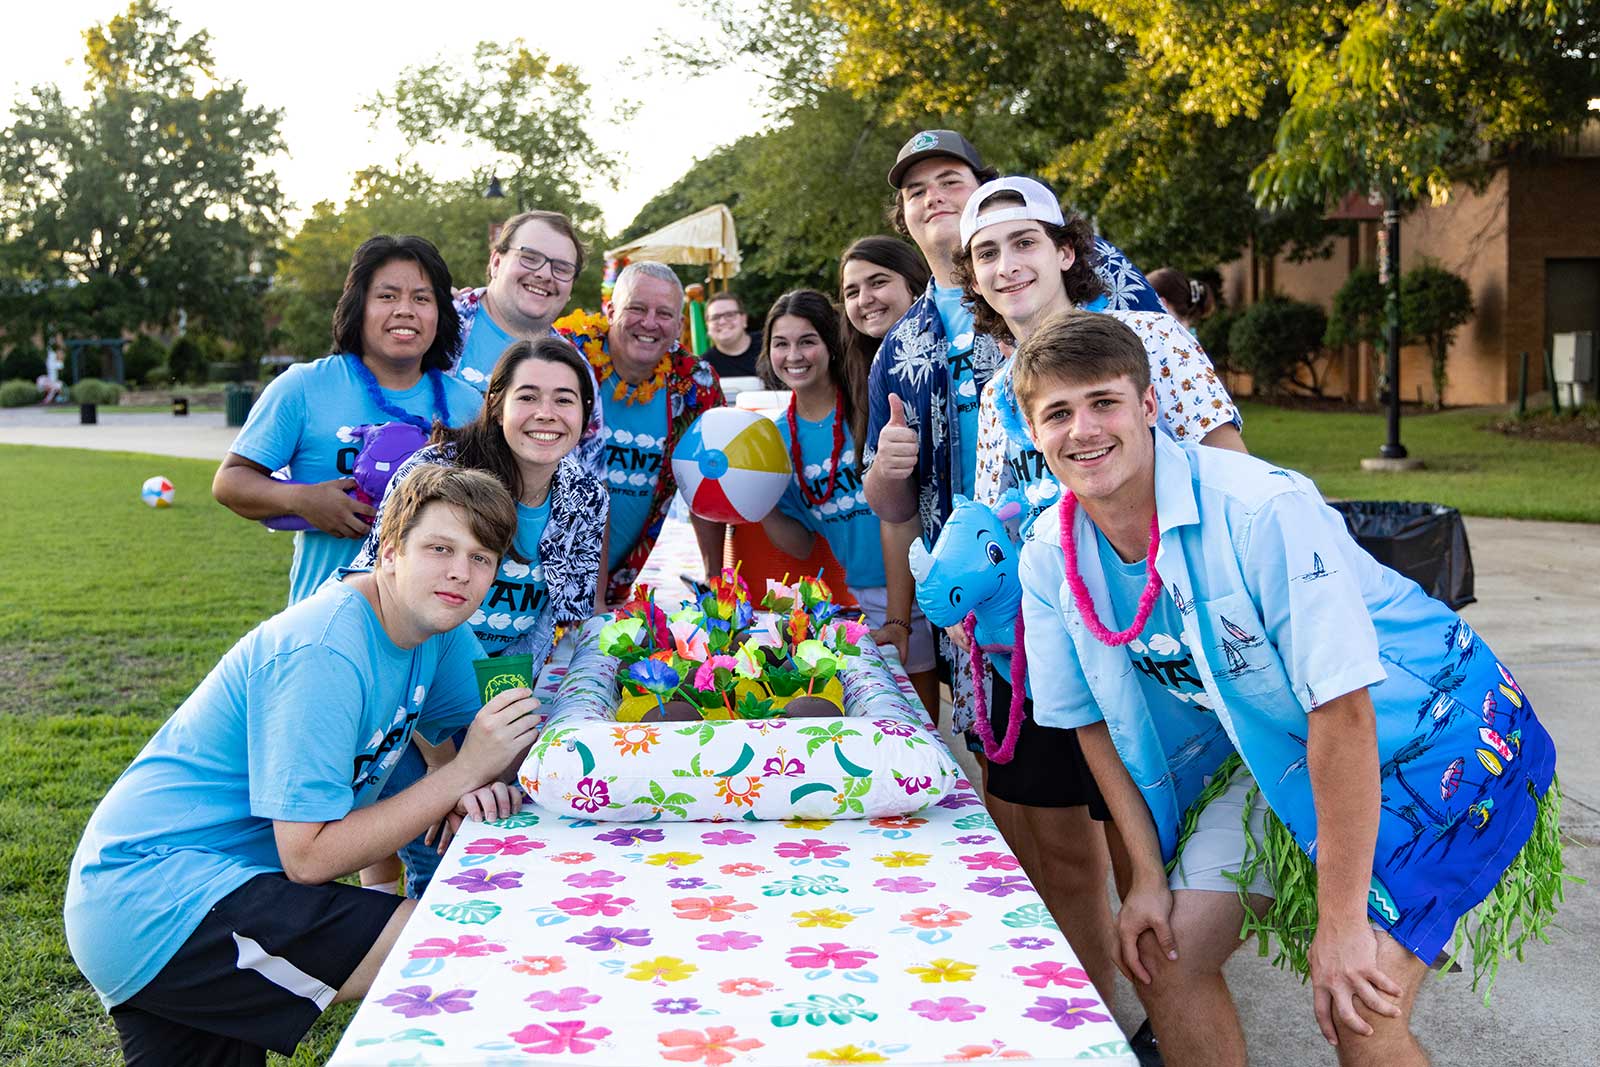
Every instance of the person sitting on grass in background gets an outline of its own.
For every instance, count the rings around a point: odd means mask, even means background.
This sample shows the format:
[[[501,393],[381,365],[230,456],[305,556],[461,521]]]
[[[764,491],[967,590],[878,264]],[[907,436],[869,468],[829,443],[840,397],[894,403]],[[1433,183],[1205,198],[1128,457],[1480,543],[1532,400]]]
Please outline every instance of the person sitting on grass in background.
[[[486,286],[460,292],[453,302],[461,324],[460,349],[450,373],[484,393],[501,354],[516,340],[532,340],[559,335],[551,327],[570,301],[573,284],[585,265],[585,252],[575,228],[566,216],[555,211],[529,210],[514,215],[499,226],[490,248]],[[603,476],[603,421],[600,409],[596,407],[579,453],[580,460],[598,476]],[[591,371],[584,372],[591,378],[591,392],[598,391]]]
[[[1050,666],[1050,685],[1034,687],[1035,715],[1041,726],[1075,731],[1132,860],[1132,882],[1117,919],[1120,960],[1149,1014],[1167,1064],[1244,1065],[1244,1035],[1221,969],[1247,933],[1277,938],[1285,959],[1312,983],[1315,1021],[1344,1066],[1411,1067],[1428,1062],[1408,1026],[1418,988],[1465,916],[1494,891],[1471,939],[1478,968],[1545,928],[1562,893],[1554,746],[1515,679],[1465,621],[1362,550],[1308,478],[1239,452],[1180,443],[1155,430],[1160,412],[1146,348],[1132,329],[1110,316],[1071,311],[1051,318],[1025,340],[1013,360],[1012,383],[1030,434],[1067,494],[1036,523],[1020,557],[1027,658]]]
[[[72,861],[63,914],[72,957],[113,1015],[127,1063],[265,1064],[267,1048],[287,1056],[329,1003],[363,997],[415,903],[334,881],[390,854],[430,826],[453,832],[461,817],[500,818],[518,811],[521,793],[502,784],[536,735],[538,701],[519,687],[482,702],[473,666],[479,647],[466,623],[487,592],[516,531],[515,504],[496,479],[482,472],[428,467],[405,481],[385,513],[377,562],[371,571],[342,571],[310,596],[256,627],[231,649],[138,755],[91,815]],[[435,742],[466,725],[466,740],[455,760],[397,796],[374,803],[414,731]]]
[[[265,387],[216,474],[212,488],[215,499],[244,518],[256,520],[288,515],[302,516],[313,528],[297,532],[290,574],[290,604],[311,595],[327,577],[349,564],[369,530],[374,508],[346,494],[357,484],[351,476],[360,448],[351,430],[399,420],[428,432],[437,422],[458,427],[476,416],[482,396],[468,384],[445,374],[460,337],[458,319],[452,303],[450,271],[435,247],[421,237],[380,235],[367,240],[355,252],[333,318],[333,354],[309,363],[292,365]],[[287,467],[294,482],[276,480],[272,473]]]
[[[479,470],[494,476],[516,500],[517,525],[513,545],[502,557],[495,580],[468,622],[487,656],[529,655],[534,678],[551,653],[559,628],[584,623],[603,605],[604,541],[609,500],[603,485],[579,460],[576,448],[587,433],[595,400],[587,363],[566,340],[548,335],[533,341],[517,341],[508,347],[487,382],[484,407],[478,418],[460,429],[437,428],[432,441],[398,467],[378,508],[378,526],[400,483],[414,471],[433,464]],[[384,789],[385,798],[410,786],[427,771],[447,764],[457,749],[452,740],[435,747],[413,737]],[[419,838],[403,850],[406,895],[419,898],[431,879],[442,850]],[[363,885],[393,885],[399,873],[389,863],[362,872]],[[380,545],[375,528],[352,565],[365,568],[377,561]]]
[[[869,236],[853,242],[842,254],[840,264],[843,346],[843,363],[870,369],[885,334],[904,314],[927,285],[931,274],[917,249],[903,240],[886,236]],[[921,536],[920,524],[915,520],[903,523],[879,522],[886,586],[886,627],[904,665],[910,662],[910,644],[934,641],[931,625],[921,617],[915,599],[915,584],[907,562],[910,545]],[[941,711],[937,670],[932,664],[927,670],[907,673],[935,725]]]
[[[878,520],[863,498],[858,445],[864,431],[866,364],[848,362],[843,356],[838,316],[825,294],[804,288],[784,294],[772,306],[766,318],[760,366],[769,386],[791,390],[793,395],[778,428],[792,459],[794,477],[776,507],[763,520],[763,528],[775,546],[799,560],[808,558],[820,533],[844,571],[850,593],[866,618],[875,642],[898,647],[910,638],[903,665],[908,673],[929,674],[934,666],[931,633],[919,612],[898,620],[886,618],[885,568]]]

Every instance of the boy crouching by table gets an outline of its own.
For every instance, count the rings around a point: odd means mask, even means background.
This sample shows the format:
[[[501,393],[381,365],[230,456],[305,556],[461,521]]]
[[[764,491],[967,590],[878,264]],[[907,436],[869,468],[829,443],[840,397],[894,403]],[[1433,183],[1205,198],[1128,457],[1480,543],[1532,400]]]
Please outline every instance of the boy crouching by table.
[[[1076,312],[1058,316],[1027,339],[1014,358],[1014,386],[1032,438],[1068,494],[1036,523],[1021,556],[1027,660],[1052,665],[1051,684],[1035,688],[1037,722],[1078,731],[1084,753],[1133,858],[1134,875],[1117,921],[1121,961],[1145,1005],[1168,1065],[1246,1063],[1243,1032],[1220,968],[1248,933],[1279,937],[1279,954],[1312,983],[1316,1023],[1343,1063],[1404,1067],[1428,1062],[1408,1026],[1418,987],[1462,923],[1481,972],[1510,947],[1511,929],[1536,937],[1561,897],[1553,743],[1510,673],[1461,618],[1359,548],[1307,478],[1245,454],[1177,444],[1152,431],[1157,409],[1146,356],[1136,335],[1112,317]],[[1461,922],[1497,885],[1510,886],[1470,921]]]
[[[127,1064],[265,1064],[267,1048],[288,1055],[328,1004],[363,996],[415,902],[333,881],[387,856],[429,827],[469,811],[510,815],[521,797],[498,782],[535,735],[537,702],[527,689],[509,690],[481,707],[473,667],[479,646],[464,622],[481,603],[516,529],[515,505],[500,483],[482,472],[428,467],[408,478],[382,520],[379,559],[371,571],[341,571],[311,596],[258,626],[230,650],[123,773],[91,817],[72,863],[64,911],[72,957],[113,1014]],[[373,803],[413,731],[434,741],[470,726],[458,758],[394,797]]]

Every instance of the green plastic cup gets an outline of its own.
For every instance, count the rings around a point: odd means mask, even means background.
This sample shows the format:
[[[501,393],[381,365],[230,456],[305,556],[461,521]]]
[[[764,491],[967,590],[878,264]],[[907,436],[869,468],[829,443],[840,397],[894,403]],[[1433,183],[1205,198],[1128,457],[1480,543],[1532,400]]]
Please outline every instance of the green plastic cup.
[[[534,680],[531,654],[521,654],[475,660],[474,665],[482,701],[486,703],[506,690],[522,687],[533,690]]]

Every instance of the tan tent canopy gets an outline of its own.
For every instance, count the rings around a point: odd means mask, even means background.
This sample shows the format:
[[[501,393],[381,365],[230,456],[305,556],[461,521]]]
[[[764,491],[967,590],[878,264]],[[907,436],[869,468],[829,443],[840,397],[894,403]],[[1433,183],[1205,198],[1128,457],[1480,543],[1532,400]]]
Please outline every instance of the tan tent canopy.
[[[620,247],[604,251],[606,259],[651,260],[673,264],[704,265],[710,277],[724,282],[739,272],[740,258],[731,212],[727,206],[719,203],[682,218]]]

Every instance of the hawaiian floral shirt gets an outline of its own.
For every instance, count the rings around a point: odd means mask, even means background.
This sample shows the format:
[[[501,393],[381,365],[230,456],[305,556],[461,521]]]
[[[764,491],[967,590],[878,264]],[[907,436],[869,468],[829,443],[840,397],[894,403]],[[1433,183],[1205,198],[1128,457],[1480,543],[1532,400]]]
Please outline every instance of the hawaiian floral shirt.
[[[663,448],[663,459],[644,532],[617,569],[609,574],[608,603],[624,602],[639,571],[646,563],[659,535],[676,487],[671,465],[671,453],[674,444],[702,413],[727,403],[717,374],[707,361],[682,350],[675,341],[666,356],[671,362],[666,379],[670,417],[667,442]],[[602,356],[608,354],[608,320],[602,315],[579,311],[556,321],[555,329],[589,359],[592,369]],[[597,410],[602,406],[597,392]],[[605,466],[602,449],[601,470]]]

